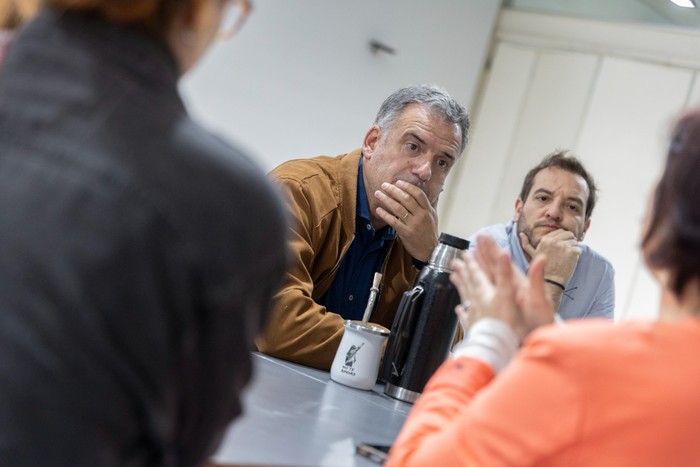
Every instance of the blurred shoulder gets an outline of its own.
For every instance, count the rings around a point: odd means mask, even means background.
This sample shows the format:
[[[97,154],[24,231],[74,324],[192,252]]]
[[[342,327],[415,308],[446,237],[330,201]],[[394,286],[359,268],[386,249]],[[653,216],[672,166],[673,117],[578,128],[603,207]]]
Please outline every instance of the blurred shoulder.
[[[563,325],[551,325],[534,330],[526,340],[524,348],[535,353],[543,351],[550,352],[554,355],[570,355],[577,356],[584,360],[590,358],[592,354],[600,353],[606,355],[625,348],[635,347],[650,334],[654,332],[654,322],[634,321],[615,323],[606,318],[571,319]]]

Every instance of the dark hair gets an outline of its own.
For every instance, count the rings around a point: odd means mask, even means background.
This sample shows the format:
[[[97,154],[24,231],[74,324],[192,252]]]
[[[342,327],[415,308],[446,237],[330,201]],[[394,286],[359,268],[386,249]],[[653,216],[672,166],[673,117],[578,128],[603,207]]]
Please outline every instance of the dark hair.
[[[460,154],[466,147],[469,127],[469,116],[467,110],[453,98],[441,86],[421,84],[401,88],[390,95],[381,105],[374,123],[384,130],[391,127],[397,117],[407,105],[415,103],[421,105],[442,116],[448,121],[457,125],[461,131],[461,141]]]
[[[664,172],[654,192],[650,215],[642,244],[647,265],[659,268],[668,268],[672,275],[671,289],[676,295],[680,294],[689,280],[700,275],[700,108],[695,108],[682,116],[675,125],[667,156]]]
[[[548,155],[536,166],[529,171],[524,179],[520,194],[520,199],[524,202],[527,198],[532,188],[535,176],[542,170],[550,168],[557,168],[581,176],[587,184],[589,191],[588,199],[586,203],[585,216],[586,220],[590,218],[597,201],[597,193],[598,189],[594,180],[590,173],[586,170],[580,160],[567,150],[557,150]]]

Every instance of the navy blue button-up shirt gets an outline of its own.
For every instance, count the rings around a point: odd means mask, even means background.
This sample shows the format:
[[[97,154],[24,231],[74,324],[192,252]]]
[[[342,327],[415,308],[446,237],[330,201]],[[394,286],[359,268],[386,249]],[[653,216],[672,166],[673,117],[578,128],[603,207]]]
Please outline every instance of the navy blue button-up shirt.
[[[341,263],[332,285],[318,302],[330,311],[340,314],[344,319],[361,320],[367,304],[374,274],[380,271],[390,243],[395,237],[395,230],[387,226],[376,232],[372,225],[367,197],[362,174],[362,159],[361,157],[358,170],[356,219],[355,236],[348,250]]]

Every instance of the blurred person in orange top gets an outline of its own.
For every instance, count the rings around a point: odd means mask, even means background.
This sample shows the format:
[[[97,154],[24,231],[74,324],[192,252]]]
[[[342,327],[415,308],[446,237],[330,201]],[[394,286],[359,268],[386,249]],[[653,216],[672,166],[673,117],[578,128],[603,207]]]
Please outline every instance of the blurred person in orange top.
[[[250,379],[253,339],[266,324],[270,302],[286,268],[286,215],[279,191],[247,154],[197,125],[188,115],[178,92],[178,79],[195,64],[215,38],[229,36],[239,28],[251,7],[247,1],[215,0],[46,0],[41,10],[17,34],[0,74],[0,310],[0,465],[105,466],[199,466],[212,454],[229,423],[241,413],[240,392]]]
[[[547,258],[541,255],[534,259],[527,277],[511,264],[508,254],[501,251],[490,237],[481,237],[474,255],[468,254],[453,263],[455,270],[451,277],[464,301],[471,305],[463,318],[471,322],[468,334],[448,361],[437,371],[412,410],[390,453],[389,465],[562,466],[700,466],[700,447],[696,440],[700,427],[700,359],[700,234],[700,107],[681,115],[674,127],[663,174],[652,194],[647,212],[641,250],[646,265],[661,287],[658,321],[630,321],[614,324],[598,318],[562,326],[539,326],[552,322],[552,304],[546,297],[543,271]]]

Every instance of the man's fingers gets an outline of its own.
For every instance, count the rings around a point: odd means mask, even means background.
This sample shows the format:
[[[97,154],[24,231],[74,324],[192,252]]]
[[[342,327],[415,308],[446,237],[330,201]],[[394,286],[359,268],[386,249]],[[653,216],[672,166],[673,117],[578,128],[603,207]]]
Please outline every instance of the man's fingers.
[[[536,257],[535,256],[536,250],[531,244],[528,237],[524,233],[520,233],[519,235],[521,243],[521,245],[525,253],[532,258]]]
[[[578,242],[578,241],[574,233],[568,230],[564,229],[557,229],[547,234],[542,238],[550,238],[559,241],[571,241]]]
[[[375,191],[375,196],[381,205],[377,209],[377,213],[380,214],[380,209],[385,212],[399,219],[411,210],[405,206],[405,202],[399,198],[397,189],[391,185],[386,183],[382,185],[383,189]],[[392,189],[384,189],[385,184]]]
[[[387,183],[383,183],[380,190],[375,191],[375,196],[386,209],[400,219],[407,212],[414,212],[420,209],[427,209],[430,204],[425,193],[418,187],[409,183],[399,180],[395,184]]]
[[[395,190],[399,190],[403,200],[410,202],[412,201],[416,203],[422,208],[426,209],[431,204],[425,192],[419,187],[407,182],[400,180],[398,180],[394,185],[386,184],[392,186]]]
[[[410,215],[406,217],[406,211],[403,216],[398,216],[395,214],[380,206],[375,211],[378,217],[384,221],[388,225],[397,230],[406,224]],[[399,218],[405,216],[403,219]]]

